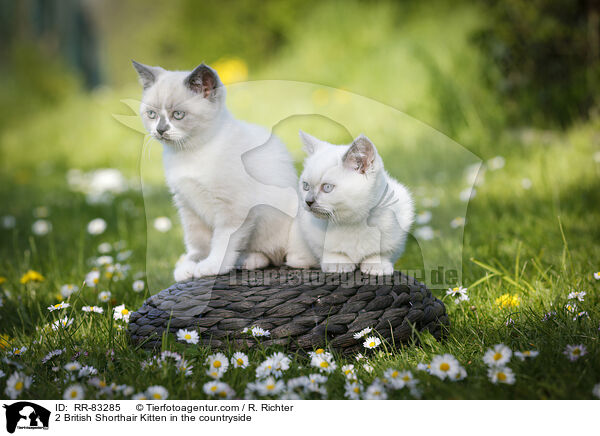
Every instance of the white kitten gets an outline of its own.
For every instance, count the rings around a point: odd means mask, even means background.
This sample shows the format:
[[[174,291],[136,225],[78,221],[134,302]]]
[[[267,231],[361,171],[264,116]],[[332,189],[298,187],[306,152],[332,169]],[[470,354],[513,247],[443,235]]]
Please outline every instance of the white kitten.
[[[133,62],[144,90],[140,112],[146,130],[163,144],[163,160],[167,183],[173,195],[183,225],[186,253],[176,266],[174,273],[175,280],[180,281],[195,277],[225,273],[237,265],[249,269],[266,267],[270,263],[277,265],[282,263],[286,254],[291,222],[297,211],[298,197],[296,192],[297,176],[290,156],[283,144],[266,129],[234,119],[225,106],[225,88],[214,70],[203,64],[191,72],[167,71],[159,67],[150,67]]]
[[[414,219],[413,201],[407,188],[391,177],[384,169],[383,162],[372,142],[363,135],[356,138],[351,145],[333,145],[300,131],[307,155],[299,184],[304,206],[297,219],[297,231],[296,238],[301,237],[306,242],[307,256],[312,253],[315,263],[319,263],[324,272],[352,272],[358,265],[363,273],[375,275],[389,275],[393,273],[394,264],[403,252],[407,234]],[[288,265],[296,267],[292,259],[288,259]]]

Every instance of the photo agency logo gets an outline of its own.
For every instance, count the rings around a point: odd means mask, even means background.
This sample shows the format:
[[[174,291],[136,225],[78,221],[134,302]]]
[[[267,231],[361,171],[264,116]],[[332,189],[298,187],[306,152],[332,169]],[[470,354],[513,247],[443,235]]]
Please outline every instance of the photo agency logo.
[[[43,407],[31,402],[21,401],[9,405],[4,404],[6,419],[6,429],[8,433],[14,433],[16,429],[22,429],[33,430],[40,429],[47,430],[49,427],[50,411]]]
[[[135,114],[112,114],[116,120],[144,135],[140,165],[140,174],[147,225],[147,281],[150,292],[155,293],[178,281],[231,272],[236,269],[261,271],[267,266],[300,268],[279,252],[276,260],[261,254],[260,244],[280,239],[281,230],[300,222],[300,214],[307,211],[322,219],[311,235],[320,234],[321,241],[310,240],[315,261],[310,271],[321,268],[324,273],[288,276],[283,269],[275,280],[325,283],[332,272],[347,276],[346,283],[380,280],[377,276],[388,276],[385,282],[400,283],[409,275],[432,289],[448,289],[462,282],[463,237],[468,204],[483,176],[482,160],[466,148],[430,126],[392,107],[348,91],[305,82],[267,80],[226,84],[223,89],[210,89],[204,98],[209,105],[222,92],[223,104],[235,119],[256,125],[256,133],[238,154],[203,150],[204,144],[189,142],[180,130],[192,129],[183,122],[193,115],[177,110],[171,113],[152,99],[152,85],[146,84],[142,100],[122,100]],[[351,183],[342,173],[335,183],[314,182],[310,178],[331,155],[315,158],[320,151],[343,144],[356,152],[341,167],[358,173],[352,182],[370,178],[369,167],[376,160],[378,176],[389,175],[379,191],[359,201],[359,195],[345,195],[342,202],[326,204],[328,210],[317,216],[312,195],[333,198]],[[215,198],[224,200],[235,219],[226,229],[216,229],[202,221],[205,210],[197,211],[180,200],[190,186],[201,186],[202,180],[186,181],[179,178],[192,173],[187,168],[197,161],[195,174],[208,173],[211,181],[221,177],[224,186],[203,186],[201,192],[215,191]],[[272,156],[269,150],[279,156],[288,153],[298,170],[283,183],[274,182],[268,161]],[[356,231],[339,233],[339,221],[347,218],[349,211],[364,218],[364,226]],[[350,267],[339,266],[354,256],[330,256],[343,247],[358,246],[362,251],[355,256]],[[245,259],[243,243],[260,248]],[[164,136],[177,133],[183,139],[169,142]],[[185,100],[177,104],[193,112],[193,104]],[[263,278],[249,273],[241,282]],[[303,169],[301,163],[310,163],[315,171]],[[174,208],[172,194],[182,190],[176,197]],[[205,82],[199,82],[199,89],[204,90]],[[241,277],[232,275],[232,284]],[[217,207],[210,206],[209,216]],[[350,244],[356,238],[360,244]]]

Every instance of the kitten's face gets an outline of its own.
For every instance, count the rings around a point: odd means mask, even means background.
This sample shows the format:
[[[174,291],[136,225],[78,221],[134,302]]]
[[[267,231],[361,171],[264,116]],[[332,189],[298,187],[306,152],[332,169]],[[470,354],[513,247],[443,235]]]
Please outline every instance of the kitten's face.
[[[186,144],[192,139],[206,132],[210,128],[221,111],[223,105],[225,90],[215,71],[204,65],[199,66],[192,72],[168,71],[158,67],[149,67],[133,62],[140,77],[140,82],[144,88],[140,112],[144,126],[149,133],[163,144],[179,148],[186,148]]]
[[[359,220],[368,214],[374,199],[373,190],[376,183],[377,173],[381,168],[381,163],[371,142],[366,138],[362,136],[358,138],[350,145],[333,145],[301,133],[301,137],[308,153],[298,187],[303,201],[303,206],[315,216],[322,219],[330,219],[335,222],[339,222]]]

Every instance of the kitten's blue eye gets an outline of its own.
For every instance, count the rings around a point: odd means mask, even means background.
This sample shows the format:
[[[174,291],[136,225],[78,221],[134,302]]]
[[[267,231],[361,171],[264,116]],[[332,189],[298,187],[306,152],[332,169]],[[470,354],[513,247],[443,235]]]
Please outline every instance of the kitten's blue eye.
[[[174,119],[179,120],[183,119],[185,115],[185,112],[179,111],[174,111],[172,115]]]
[[[148,118],[153,119],[157,118],[156,117],[156,112],[152,110],[149,110],[145,113],[147,113]]]
[[[334,185],[327,183],[326,183],[322,185],[321,188],[323,192],[328,193],[332,191],[334,187]]]
[[[309,184],[307,182],[303,182],[303,189],[304,191],[308,191],[310,188]]]

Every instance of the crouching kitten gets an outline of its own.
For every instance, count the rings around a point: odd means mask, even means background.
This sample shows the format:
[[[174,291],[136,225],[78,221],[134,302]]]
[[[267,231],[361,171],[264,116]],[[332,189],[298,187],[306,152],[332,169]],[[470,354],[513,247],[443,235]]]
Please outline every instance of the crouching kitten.
[[[300,131],[307,155],[299,184],[299,189],[304,203],[294,224],[294,239],[305,243],[304,259],[311,255],[313,264],[319,264],[324,272],[353,272],[358,266],[363,273],[374,275],[389,275],[393,273],[394,264],[404,250],[407,233],[414,219],[414,207],[411,195],[407,188],[394,179],[385,171],[383,163],[373,143],[362,134],[349,145],[333,145]],[[293,267],[301,267],[291,256],[286,263]]]

